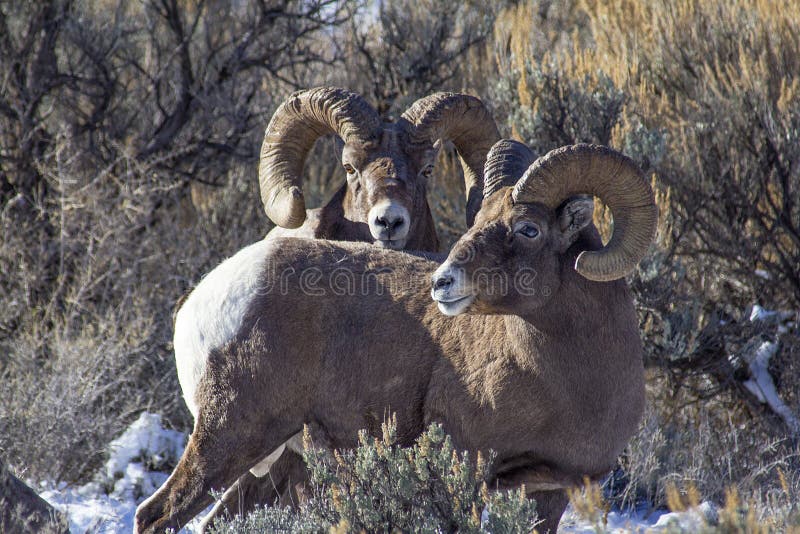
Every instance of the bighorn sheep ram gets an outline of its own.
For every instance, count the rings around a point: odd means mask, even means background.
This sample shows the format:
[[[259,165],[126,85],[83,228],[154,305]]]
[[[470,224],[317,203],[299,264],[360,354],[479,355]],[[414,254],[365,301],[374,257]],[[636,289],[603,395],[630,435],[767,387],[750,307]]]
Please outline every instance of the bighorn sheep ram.
[[[440,246],[425,193],[438,150],[437,141],[452,140],[461,158],[465,184],[467,223],[471,225],[481,200],[483,166],[489,149],[500,137],[495,123],[482,101],[469,95],[453,93],[436,93],[418,100],[394,123],[383,123],[378,114],[360,95],[340,88],[320,87],[295,93],[277,108],[265,132],[259,167],[259,184],[266,213],[278,226],[268,234],[270,239],[286,236],[372,242],[387,248],[436,252]],[[260,482],[250,474],[245,474],[230,490],[206,521],[210,521],[225,508],[240,511],[252,509],[258,502],[270,503],[281,493],[289,495],[293,485],[305,480],[305,465],[297,452],[285,452],[269,477]],[[339,158],[347,173],[347,180],[323,207],[306,210],[302,190],[302,173],[305,160],[317,139],[325,134],[336,134],[341,140]],[[191,399],[194,394],[194,378],[179,377],[192,415],[197,418],[197,411]],[[265,475],[264,470],[254,469],[254,473]]]
[[[367,245],[293,239],[265,240],[245,248],[207,275],[185,302],[176,318],[175,351],[190,354],[199,378],[194,398],[198,415],[186,450],[168,481],[136,510],[136,532],[148,533],[182,525],[210,503],[209,491],[224,488],[263,459],[265,451],[279,451],[305,424],[330,447],[354,447],[358,428],[376,429],[387,413],[396,413],[400,443],[410,443],[430,421],[439,421],[460,450],[496,450],[493,478],[498,487],[524,486],[537,499],[544,526],[554,532],[567,501],[564,488],[608,471],[639,422],[644,402],[643,367],[637,317],[623,276],[634,268],[652,242],[657,215],[651,189],[633,161],[606,147],[578,145],[558,149],[535,161],[523,144],[501,140],[487,158],[483,204],[471,229],[457,242],[444,263]],[[604,247],[592,222],[593,202],[586,194],[598,196],[616,216],[613,237]]]
[[[437,152],[435,142],[450,139],[461,157],[466,191],[466,217],[470,226],[480,204],[483,168],[488,150],[499,138],[497,126],[480,99],[465,94],[438,93],[419,99],[394,123],[383,123],[375,110],[358,94],[337,88],[322,87],[295,93],[277,109],[265,132],[259,167],[261,197],[268,217],[279,226],[270,233],[271,237],[305,237],[353,241],[374,242],[387,248],[432,251],[438,250],[438,240],[426,195],[427,179],[432,173]],[[323,207],[306,211],[301,181],[305,159],[317,139],[326,134],[335,134],[343,141],[340,158],[348,179]]]

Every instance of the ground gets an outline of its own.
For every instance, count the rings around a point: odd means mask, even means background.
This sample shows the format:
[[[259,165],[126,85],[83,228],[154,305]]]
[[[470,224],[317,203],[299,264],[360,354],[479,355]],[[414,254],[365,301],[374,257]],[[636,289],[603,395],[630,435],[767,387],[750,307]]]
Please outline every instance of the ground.
[[[188,436],[162,427],[160,415],[144,413],[117,439],[110,444],[108,461],[92,482],[80,487],[67,487],[62,483],[50,483],[38,488],[42,497],[58,509],[67,514],[72,534],[132,532],[135,507],[158,488],[167,479],[167,473],[158,469],[166,465],[173,465],[182,452]],[[714,506],[704,502],[697,510],[679,513],[670,513],[665,510],[611,510],[607,515],[604,531],[609,533],[666,531],[670,527],[689,532],[696,530],[700,517],[714,514]],[[562,520],[559,533],[597,533],[596,523],[582,517],[570,506]],[[183,532],[195,532],[199,524],[197,517]]]

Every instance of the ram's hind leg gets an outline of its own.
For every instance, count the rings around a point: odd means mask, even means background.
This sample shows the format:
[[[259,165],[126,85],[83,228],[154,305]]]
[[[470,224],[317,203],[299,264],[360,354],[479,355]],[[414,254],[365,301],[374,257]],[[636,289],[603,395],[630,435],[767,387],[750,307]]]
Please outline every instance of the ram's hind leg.
[[[270,391],[269,380],[254,385],[251,376],[265,376],[256,370],[240,365],[246,354],[228,353],[209,360],[207,370],[199,386],[197,395],[199,410],[194,429],[183,455],[170,477],[158,491],[138,507],[135,520],[135,533],[163,532],[167,528],[180,528],[212,502],[211,490],[224,490],[263,458],[266,451],[274,451],[300,430],[302,423],[297,401],[294,405],[280,400],[286,396],[279,386],[274,387],[276,395],[271,402],[265,402],[264,395],[246,394],[256,390]]]
[[[254,504],[271,504],[282,507],[289,506],[296,509],[306,498],[306,487],[309,477],[308,469],[303,458],[304,446],[304,439],[303,434],[307,431],[313,447],[319,450],[328,451],[332,450],[330,438],[320,426],[314,423],[307,423],[304,431],[296,434],[285,443],[285,450],[269,469],[268,473],[260,474],[255,469],[251,469],[251,473],[256,475],[262,483],[261,491],[253,493],[251,501],[246,505],[248,509],[252,509]]]
[[[536,526],[536,530],[543,534],[556,534],[560,520],[569,502],[568,496],[566,490],[555,490],[557,491],[537,492],[528,493],[528,497],[536,500],[536,507],[538,516],[543,522]]]
[[[135,523],[135,533],[163,532],[167,528],[179,529],[212,502],[211,490],[221,490],[228,486],[260,459],[268,445],[259,435],[250,432],[243,434],[235,416],[222,415],[215,409],[214,425],[201,412],[192,435],[182,457],[170,477],[158,491],[137,508]],[[262,428],[266,430],[265,434],[279,435],[278,443],[286,439],[286,433],[269,432],[270,426],[265,424]]]
[[[270,480],[269,486],[272,490],[268,498],[273,498],[277,495],[277,505],[283,507],[288,506],[296,508],[307,499],[308,469],[301,455],[291,450],[287,450],[276,465],[277,469],[273,468],[268,475]]]
[[[297,507],[306,499],[306,492],[309,473],[302,456],[303,444],[303,432],[295,435],[274,453],[260,462],[239,478],[225,493],[200,525],[202,533],[219,517],[244,516],[260,506]],[[324,430],[316,424],[310,423],[307,427],[312,442],[316,448],[328,451],[331,447],[330,439]]]

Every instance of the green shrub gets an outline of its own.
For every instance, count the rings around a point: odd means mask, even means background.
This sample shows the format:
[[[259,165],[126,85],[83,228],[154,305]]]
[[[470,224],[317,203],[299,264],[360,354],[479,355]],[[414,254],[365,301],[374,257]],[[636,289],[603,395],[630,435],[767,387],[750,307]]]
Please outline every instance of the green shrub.
[[[465,453],[458,453],[440,425],[434,423],[418,438],[413,446],[405,448],[398,445],[395,424],[383,423],[383,438],[373,438],[364,431],[359,432],[359,445],[356,449],[330,452],[313,446],[307,436],[305,458],[310,471],[311,494],[296,513],[288,509],[262,508],[246,517],[215,521],[212,532],[219,534],[267,532],[463,532],[524,533],[531,532],[536,522],[535,502],[526,498],[523,490],[489,493],[487,485],[491,464],[480,456],[474,461]]]

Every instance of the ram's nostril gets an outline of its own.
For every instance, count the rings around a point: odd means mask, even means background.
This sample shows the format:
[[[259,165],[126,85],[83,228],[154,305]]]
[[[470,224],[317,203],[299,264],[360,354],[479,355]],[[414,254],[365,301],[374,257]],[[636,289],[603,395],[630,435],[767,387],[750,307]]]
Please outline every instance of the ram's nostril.
[[[405,219],[401,216],[394,217],[390,216],[378,216],[375,221],[377,225],[391,231],[398,229],[400,227],[405,223]]]
[[[452,276],[448,274],[443,274],[436,277],[433,282],[433,286],[435,290],[446,290],[452,285],[454,280]]]

